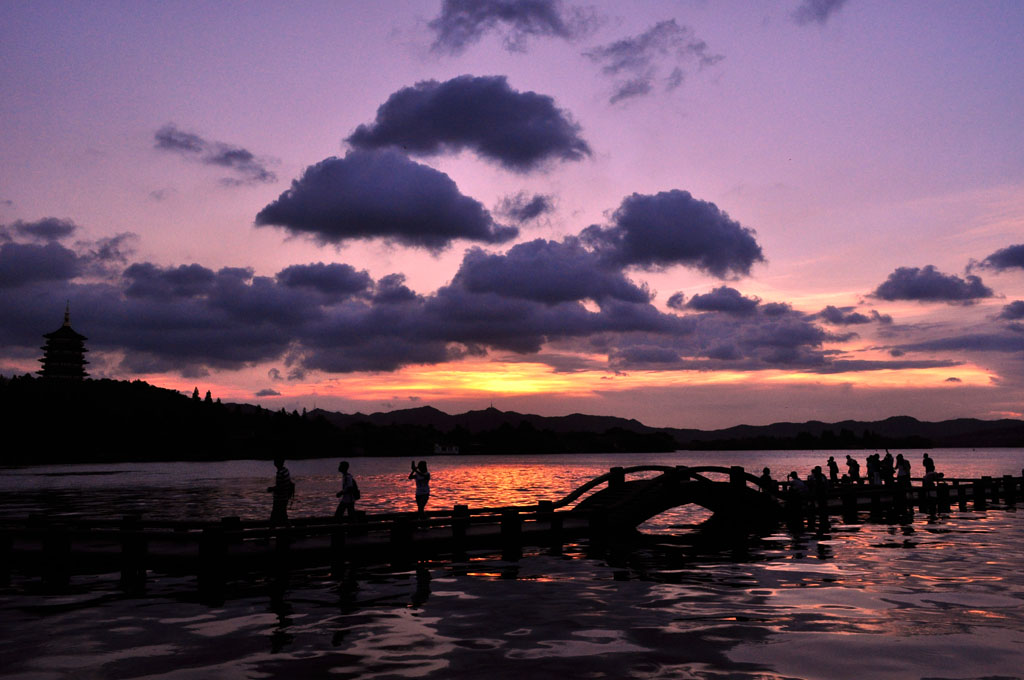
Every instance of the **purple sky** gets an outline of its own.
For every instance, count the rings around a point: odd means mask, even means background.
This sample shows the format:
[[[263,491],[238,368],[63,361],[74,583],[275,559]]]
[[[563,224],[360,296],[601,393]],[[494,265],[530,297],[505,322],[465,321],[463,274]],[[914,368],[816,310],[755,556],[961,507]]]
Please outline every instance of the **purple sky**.
[[[779,0],[775,2],[569,2],[504,0],[358,3],[10,2],[0,3],[0,374],[36,371],[42,334],[57,328],[69,299],[75,329],[89,337],[91,376],[145,380],[271,407],[374,411],[430,404],[450,412],[489,406],[553,415],[580,412],[634,417],[653,425],[702,427],[910,415],[923,419],[1024,417],[1024,40],[1024,3]]]

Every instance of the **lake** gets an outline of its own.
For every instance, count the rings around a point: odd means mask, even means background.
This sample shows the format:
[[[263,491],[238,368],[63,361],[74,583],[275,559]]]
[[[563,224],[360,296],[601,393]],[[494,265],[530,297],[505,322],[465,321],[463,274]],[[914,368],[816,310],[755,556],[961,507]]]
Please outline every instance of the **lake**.
[[[686,507],[657,517],[642,528],[649,539],[611,554],[594,554],[585,543],[567,545],[561,556],[529,551],[517,562],[504,562],[498,554],[476,553],[466,562],[427,561],[415,569],[359,568],[334,579],[326,570],[306,570],[275,584],[259,578],[234,583],[225,604],[213,607],[196,600],[194,579],[153,575],[144,596],[129,597],[118,589],[115,575],[75,578],[66,593],[47,594],[32,580],[17,576],[0,593],[0,676],[12,678],[487,678],[969,678],[1024,677],[1024,521],[1015,510],[965,511],[930,517],[919,513],[903,524],[833,522],[826,532],[792,533],[784,528],[752,540],[692,541],[704,510]],[[0,470],[0,518],[23,517],[32,512],[112,518],[137,511],[152,519],[266,518],[274,468],[264,460],[231,462],[48,466]],[[768,465],[777,479],[796,469],[802,476],[834,454],[841,465],[846,452],[786,451],[500,457],[431,457],[432,506],[524,504],[560,497],[615,465],[741,465],[753,473]],[[415,509],[407,459],[357,458],[350,461],[363,494],[358,506],[370,512]],[[339,484],[335,460],[297,460],[287,462],[298,488],[291,516],[331,514]],[[952,478],[1021,473],[1024,450],[930,450],[939,470]],[[903,451],[921,475],[921,451]],[[863,466],[865,452],[852,452]]]

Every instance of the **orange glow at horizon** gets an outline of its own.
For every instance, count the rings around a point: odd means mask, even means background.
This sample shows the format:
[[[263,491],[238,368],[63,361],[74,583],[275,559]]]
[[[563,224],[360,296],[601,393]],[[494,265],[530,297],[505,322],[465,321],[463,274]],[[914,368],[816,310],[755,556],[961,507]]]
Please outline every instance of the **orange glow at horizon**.
[[[668,387],[805,385],[846,386],[863,389],[933,389],[994,386],[997,375],[972,363],[953,367],[889,369],[831,374],[778,370],[761,371],[631,370],[618,373],[603,370],[557,371],[545,363],[473,359],[430,366],[411,366],[389,373],[357,373],[329,376],[314,374],[304,381],[268,381],[264,369],[252,368],[200,377],[182,377],[168,372],[131,376],[124,379],[141,379],[154,385],[190,394],[197,386],[202,398],[209,389],[214,399],[245,402],[305,398],[311,395],[340,397],[356,401],[389,400],[397,395],[436,400],[544,395],[585,398],[605,393]],[[257,396],[259,390],[270,384],[275,392]],[[599,361],[604,357],[588,357]]]
[[[615,373],[598,370],[559,372],[546,364],[530,362],[465,361],[458,363],[405,368],[390,374],[354,374],[313,382],[281,386],[282,396],[295,396],[312,392],[361,400],[387,399],[397,394],[441,398],[497,396],[524,396],[548,394],[583,397],[608,392],[664,387],[740,384],[758,385],[791,384],[848,385],[865,389],[880,388],[944,388],[954,386],[988,387],[993,384],[993,373],[973,365],[944,368],[899,369],[827,374],[785,371],[740,371],[644,370]],[[948,382],[953,372],[958,382]]]

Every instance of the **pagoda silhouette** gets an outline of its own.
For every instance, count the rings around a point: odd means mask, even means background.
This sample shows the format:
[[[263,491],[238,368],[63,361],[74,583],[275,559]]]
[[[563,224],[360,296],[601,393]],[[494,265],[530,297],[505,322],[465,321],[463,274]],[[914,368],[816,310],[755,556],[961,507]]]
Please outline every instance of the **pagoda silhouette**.
[[[41,347],[45,355],[39,360],[43,367],[37,372],[41,377],[65,380],[82,380],[89,376],[85,369],[85,364],[90,363],[84,359],[84,353],[88,351],[84,346],[84,342],[87,338],[73,330],[70,323],[70,310],[68,302],[65,312],[63,325],[55,331],[43,335],[47,342]]]

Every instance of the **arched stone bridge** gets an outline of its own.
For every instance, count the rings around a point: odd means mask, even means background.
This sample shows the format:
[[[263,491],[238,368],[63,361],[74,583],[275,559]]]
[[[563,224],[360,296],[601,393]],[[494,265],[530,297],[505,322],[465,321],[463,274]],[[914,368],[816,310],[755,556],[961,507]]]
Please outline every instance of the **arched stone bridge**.
[[[607,482],[607,486],[578,502],[572,512],[604,517],[612,531],[635,528],[651,518],[673,508],[689,504],[694,504],[712,511],[714,520],[724,520],[733,524],[750,525],[776,521],[784,507],[774,494],[762,492],[758,478],[746,472],[740,467],[702,466],[696,467],[647,465],[622,468],[612,468],[610,472],[587,483],[555,505],[562,506],[569,504],[589,491]],[[626,475],[659,471],[658,476],[627,480]],[[710,474],[726,476],[722,482],[709,478]]]

